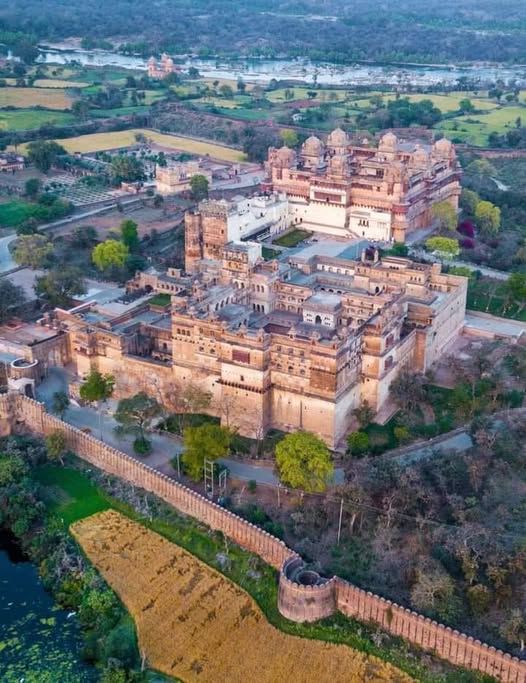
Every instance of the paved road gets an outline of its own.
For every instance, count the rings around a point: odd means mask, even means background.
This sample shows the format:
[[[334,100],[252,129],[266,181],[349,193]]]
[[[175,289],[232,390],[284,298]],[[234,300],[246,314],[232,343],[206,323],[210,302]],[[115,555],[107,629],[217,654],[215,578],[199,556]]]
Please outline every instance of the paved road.
[[[14,235],[9,235],[0,239],[0,273],[6,272],[11,270],[17,266],[16,262],[15,262],[9,249],[9,245],[17,238],[16,234],[12,234]]]
[[[174,473],[170,463],[174,456],[183,451],[182,440],[173,437],[155,433],[148,436],[152,443],[152,453],[145,459],[136,455],[133,450],[133,438],[128,436],[120,436],[115,434],[116,423],[111,413],[116,407],[116,401],[110,401],[107,409],[102,416],[93,408],[86,406],[71,405],[66,414],[65,421],[78,428],[89,428],[94,436],[101,439],[106,443],[151,466],[168,474]],[[262,484],[278,485],[278,479],[271,468],[261,467],[226,458],[219,461],[228,467],[233,478],[249,481],[253,480]],[[61,368],[50,368],[48,377],[37,389],[37,398],[51,408],[53,394],[58,391],[67,391],[68,383],[68,376],[65,370]],[[336,469],[334,481],[337,485],[344,482],[344,473],[342,469]]]
[[[446,438],[437,443],[426,444],[416,448],[409,446],[407,452],[391,456],[401,464],[405,466],[412,464],[419,461],[431,458],[436,454],[442,454],[453,451],[465,451],[470,449],[474,445],[469,434],[465,432],[453,434],[450,438]],[[385,452],[384,457],[389,457],[389,452]]]

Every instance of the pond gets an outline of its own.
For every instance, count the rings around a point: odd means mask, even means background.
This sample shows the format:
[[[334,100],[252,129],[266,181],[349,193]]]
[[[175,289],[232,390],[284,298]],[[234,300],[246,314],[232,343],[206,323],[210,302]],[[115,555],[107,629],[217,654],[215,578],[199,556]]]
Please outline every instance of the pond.
[[[53,599],[44,589],[35,567],[24,557],[11,534],[0,529],[0,682],[8,683],[90,683],[98,678],[96,670],[81,661],[82,642],[76,617],[57,607]]]

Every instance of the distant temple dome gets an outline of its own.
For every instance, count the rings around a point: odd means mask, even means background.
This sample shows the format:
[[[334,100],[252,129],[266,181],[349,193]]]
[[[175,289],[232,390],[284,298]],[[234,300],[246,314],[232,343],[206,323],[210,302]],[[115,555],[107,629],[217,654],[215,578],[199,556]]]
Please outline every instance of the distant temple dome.
[[[390,131],[385,134],[381,138],[379,147],[381,148],[395,149],[398,143],[398,139],[396,135]]]
[[[418,165],[423,165],[427,164],[429,160],[429,156],[426,150],[419,144],[417,144],[415,150],[412,155],[412,161]]]
[[[307,154],[312,155],[317,155],[321,153],[323,149],[323,144],[321,140],[316,136],[312,135],[305,141],[302,147],[302,151]]]
[[[331,147],[346,147],[349,143],[349,139],[347,133],[340,128],[337,128],[329,134],[327,141],[327,145]]]
[[[154,56],[151,56],[148,61],[148,65],[155,66],[156,64],[156,60]]]

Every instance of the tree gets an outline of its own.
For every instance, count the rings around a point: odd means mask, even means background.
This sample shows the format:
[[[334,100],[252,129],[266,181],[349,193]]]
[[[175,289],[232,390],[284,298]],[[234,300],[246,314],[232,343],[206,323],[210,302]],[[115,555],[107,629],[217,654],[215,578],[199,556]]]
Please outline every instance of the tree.
[[[113,239],[109,239],[95,246],[92,252],[92,260],[99,270],[103,271],[109,268],[114,267],[123,268],[129,255],[129,251],[127,246],[121,242]]]
[[[231,431],[227,428],[216,424],[206,423],[197,427],[187,427],[184,431],[183,435],[185,447],[182,458],[185,468],[190,477],[196,481],[202,479],[205,460],[215,461],[228,455],[232,436]]]
[[[37,169],[44,173],[48,173],[58,156],[66,154],[66,150],[60,145],[54,141],[37,140],[29,143],[27,147],[27,154],[29,161],[35,165]]]
[[[297,146],[299,142],[299,138],[297,133],[292,130],[285,129],[280,131],[280,136],[283,142],[283,144],[291,148]]]
[[[426,240],[425,244],[427,249],[432,252],[436,252],[441,259],[452,259],[459,255],[460,251],[458,240],[444,237],[433,237]]]
[[[224,98],[232,98],[234,94],[232,87],[227,84],[224,84],[220,86],[219,91]]]
[[[103,375],[97,370],[92,370],[80,388],[79,392],[82,399],[90,403],[97,403],[99,414],[100,435],[102,440],[102,419],[101,404],[104,404],[112,395],[114,390],[115,380],[113,376],[109,374]]]
[[[134,182],[143,180],[144,176],[142,163],[134,156],[130,155],[118,155],[113,158],[111,164],[111,172],[113,179],[115,185],[120,185],[121,182]]]
[[[66,435],[64,431],[60,429],[57,429],[46,436],[45,441],[49,458],[54,461],[59,461],[61,465],[64,465],[63,459],[67,449]]]
[[[169,394],[168,401],[180,415],[181,433],[185,426],[185,416],[193,414],[203,413],[210,407],[212,399],[212,393],[203,389],[197,384],[190,381],[180,385],[174,385],[173,389]]]
[[[507,299],[509,304],[507,308],[513,303],[517,304],[522,309],[526,304],[526,273],[513,272],[515,273],[511,273],[504,285]]]
[[[509,643],[520,646],[520,651],[523,652],[525,648],[526,634],[526,619],[521,609],[512,609],[508,618],[505,623],[501,626],[500,633]]]
[[[313,433],[300,431],[287,434],[276,446],[276,463],[280,478],[282,482],[294,488],[299,488],[309,492],[317,492],[324,491],[334,472],[330,451],[323,441]]]
[[[490,177],[498,175],[497,169],[486,159],[482,158],[483,159],[477,159],[473,161],[467,166],[466,170],[466,174],[476,175],[480,177]]]
[[[500,227],[501,219],[501,213],[500,208],[488,201],[480,201],[477,205],[474,214],[477,225],[481,231],[487,234],[493,234],[497,233]]]
[[[368,434],[362,431],[353,431],[347,436],[348,451],[351,455],[359,457],[366,454],[369,449],[370,442]]]
[[[155,398],[149,396],[144,392],[140,392],[129,398],[123,399],[119,402],[114,418],[119,424],[117,431],[121,433],[130,433],[136,435],[136,442],[133,446],[141,453],[149,452],[150,448],[150,443],[146,437],[146,433],[151,427],[152,423],[161,413],[161,406]]]
[[[463,209],[471,215],[474,215],[478,202],[479,204],[480,199],[479,195],[475,192],[471,190],[464,188],[461,193],[460,200],[460,204]]]
[[[42,184],[41,180],[37,178],[29,178],[25,183],[25,195],[33,200],[37,197],[41,190]]]
[[[7,322],[14,316],[19,315],[26,304],[26,296],[23,289],[20,287],[15,285],[6,278],[2,278],[0,281],[0,324],[3,324]]]
[[[411,602],[413,606],[433,616],[437,616],[441,619],[448,619],[454,615],[455,611],[458,607],[458,603],[454,596],[455,590],[454,583],[450,576],[437,564],[433,562],[426,562],[416,570],[416,580],[411,590]]]
[[[86,293],[86,286],[83,277],[82,270],[73,266],[65,266],[62,268],[58,268],[51,270],[43,276],[37,278],[34,288],[36,293],[43,298],[53,307],[66,307],[71,306],[72,298]]]
[[[418,407],[426,398],[424,379],[421,375],[412,374],[406,371],[402,371],[398,376],[391,384],[389,389],[392,397],[401,410],[405,412],[410,412]]]
[[[238,79],[237,84],[237,89],[240,94],[244,94],[246,90],[246,84],[244,83],[242,79]]]
[[[85,121],[88,117],[90,112],[90,105],[88,101],[84,99],[79,99],[74,102],[71,108],[72,114],[81,121]]]
[[[135,250],[139,247],[138,227],[136,222],[130,219],[126,219],[121,222],[120,227],[121,237],[122,241],[126,246],[130,252]]]
[[[364,427],[368,425],[373,419],[375,415],[375,412],[370,405],[367,400],[363,400],[358,408],[354,409],[352,412],[353,416],[359,421],[360,427]]]
[[[455,230],[457,223],[457,213],[451,204],[446,200],[433,204],[431,211],[432,215],[438,222],[441,229],[445,229],[451,231]]]
[[[197,202],[208,198],[209,188],[209,182],[205,175],[197,174],[191,177],[190,186],[193,200]]]
[[[52,400],[52,404],[51,408],[52,412],[58,416],[62,420],[64,420],[65,415],[70,405],[70,399],[67,393],[63,391],[58,391],[53,393]]]
[[[463,114],[470,113],[476,110],[471,100],[467,98],[465,98],[459,101],[459,108],[460,110]]]
[[[14,259],[20,265],[27,266],[33,269],[40,269],[49,267],[53,253],[53,246],[46,236],[38,234],[23,235],[18,238],[16,247],[14,251]]]

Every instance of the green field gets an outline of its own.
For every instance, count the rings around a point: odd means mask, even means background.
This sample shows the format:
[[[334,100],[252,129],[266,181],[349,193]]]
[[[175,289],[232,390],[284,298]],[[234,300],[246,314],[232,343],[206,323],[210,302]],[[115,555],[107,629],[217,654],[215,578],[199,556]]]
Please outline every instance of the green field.
[[[14,111],[0,110],[0,130],[4,130],[11,131],[36,129],[43,125],[64,125],[73,122],[76,118],[71,114],[62,112],[43,110],[19,109]]]
[[[309,237],[312,234],[308,231],[299,229],[294,229],[273,240],[273,244],[280,246],[287,247],[293,247],[300,243]]]
[[[16,200],[5,203],[0,203],[0,227],[15,227],[21,224],[33,216],[33,205],[20,201]]]
[[[294,95],[293,99],[289,101],[291,102],[295,100],[305,100],[309,98],[307,94],[310,90],[317,93],[315,100],[320,100],[324,98],[327,102],[331,102],[331,93],[335,93],[337,98],[335,101],[342,101],[346,98],[348,91],[342,89],[338,90],[334,89],[322,89],[314,86],[310,87],[291,86],[289,90],[293,91]],[[285,88],[280,88],[266,93],[266,98],[273,102],[286,102],[285,95]]]
[[[470,278],[469,283],[467,301],[467,308],[472,310],[479,311],[502,317],[518,320],[522,322],[526,322],[526,309],[520,307],[515,304],[507,305],[505,289],[505,285],[502,281],[486,278],[482,278],[478,280]]]
[[[515,128],[517,117],[526,121],[526,106],[504,106],[490,110],[486,113],[472,114],[456,117],[442,121],[437,124],[436,128],[443,131],[445,135],[451,138],[458,138],[471,144],[480,146],[487,144],[489,133],[496,132],[500,134]]]

